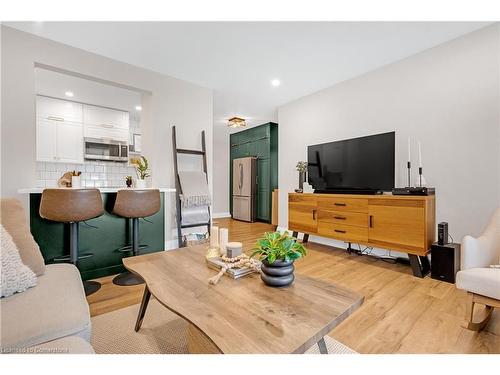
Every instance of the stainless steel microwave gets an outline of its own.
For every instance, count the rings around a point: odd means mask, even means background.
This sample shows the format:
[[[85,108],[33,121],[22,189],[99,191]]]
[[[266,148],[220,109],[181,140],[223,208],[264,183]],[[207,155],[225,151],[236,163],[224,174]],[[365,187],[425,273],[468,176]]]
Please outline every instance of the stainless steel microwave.
[[[103,160],[120,162],[124,162],[128,161],[128,145],[126,142],[113,140],[105,138],[84,138],[84,158],[90,160]]]

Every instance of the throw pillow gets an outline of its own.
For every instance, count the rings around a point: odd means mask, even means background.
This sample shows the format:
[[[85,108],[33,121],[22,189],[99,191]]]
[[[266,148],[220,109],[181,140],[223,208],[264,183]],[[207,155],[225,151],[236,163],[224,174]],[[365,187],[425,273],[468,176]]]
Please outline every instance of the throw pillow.
[[[1,223],[0,225],[0,258],[1,262],[0,273],[0,297],[8,297],[16,293],[20,293],[37,284],[37,278],[34,272],[29,267],[22,263],[19,252],[12,238]]]
[[[19,251],[23,263],[29,267],[38,276],[44,275],[45,270],[45,266],[43,258],[39,248],[32,235],[28,224],[26,218],[25,212],[20,201],[14,198],[2,198],[0,201],[0,222],[5,228],[11,236]]]

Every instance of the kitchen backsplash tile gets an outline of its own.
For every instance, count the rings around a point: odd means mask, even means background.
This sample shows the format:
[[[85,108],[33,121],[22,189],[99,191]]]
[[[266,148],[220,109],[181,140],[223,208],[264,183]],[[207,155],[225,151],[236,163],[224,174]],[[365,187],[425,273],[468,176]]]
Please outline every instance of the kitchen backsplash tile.
[[[37,187],[57,187],[57,180],[66,172],[75,170],[82,172],[81,177],[82,187],[126,187],[125,182],[126,176],[132,176],[135,181],[136,177],[135,168],[125,165],[119,165],[113,162],[89,161],[82,164],[50,163],[51,162],[37,162],[36,168],[37,172],[37,179],[36,183]]]

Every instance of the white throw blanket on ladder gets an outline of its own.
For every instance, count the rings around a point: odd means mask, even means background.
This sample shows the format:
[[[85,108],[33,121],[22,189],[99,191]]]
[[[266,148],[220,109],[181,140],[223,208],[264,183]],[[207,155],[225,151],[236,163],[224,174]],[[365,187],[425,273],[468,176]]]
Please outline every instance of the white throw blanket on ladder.
[[[206,173],[202,172],[188,171],[178,172],[182,193],[181,201],[182,203],[182,207],[189,208],[187,207],[207,206],[211,206],[211,199],[208,187]]]

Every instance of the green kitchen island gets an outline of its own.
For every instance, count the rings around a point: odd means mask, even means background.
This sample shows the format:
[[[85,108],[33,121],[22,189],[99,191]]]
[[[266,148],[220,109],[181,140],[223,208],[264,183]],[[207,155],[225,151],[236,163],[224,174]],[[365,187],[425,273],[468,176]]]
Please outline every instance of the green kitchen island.
[[[87,280],[120,273],[125,271],[121,258],[130,256],[132,252],[123,252],[119,249],[131,243],[131,236],[132,224],[130,220],[112,214],[116,193],[121,188],[99,188],[101,193],[104,207],[104,214],[100,217],[79,223],[79,254],[92,253],[92,257],[79,260],[78,266],[83,280]],[[40,217],[39,210],[43,188],[35,188],[33,189],[20,189],[19,193],[29,195],[29,215],[31,232],[39,246],[46,264],[55,263],[53,259],[69,253],[69,225],[50,221]],[[159,212],[152,216],[140,220],[140,236],[141,254],[163,251],[165,247],[166,221],[166,208],[165,200],[169,193],[175,192],[175,189],[165,188],[159,188],[161,196],[161,208]]]

